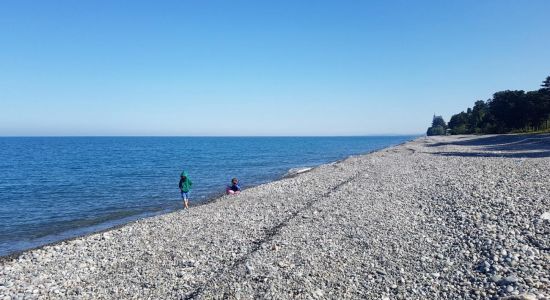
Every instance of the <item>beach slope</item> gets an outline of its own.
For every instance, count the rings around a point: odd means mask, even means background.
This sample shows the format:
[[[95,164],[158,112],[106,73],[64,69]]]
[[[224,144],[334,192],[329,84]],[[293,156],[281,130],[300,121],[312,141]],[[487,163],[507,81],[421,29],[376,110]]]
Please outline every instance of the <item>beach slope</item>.
[[[426,137],[367,155],[355,156],[340,162],[320,166],[298,175],[249,189],[237,196],[223,197],[207,205],[145,219],[108,231],[33,250],[0,262],[0,295],[16,298],[153,298],[209,299],[214,298],[338,299],[347,298],[378,299],[436,299],[449,298],[472,299],[495,298],[519,295],[526,299],[542,299],[550,295],[550,141],[550,135],[506,135],[502,136],[480,136]]]

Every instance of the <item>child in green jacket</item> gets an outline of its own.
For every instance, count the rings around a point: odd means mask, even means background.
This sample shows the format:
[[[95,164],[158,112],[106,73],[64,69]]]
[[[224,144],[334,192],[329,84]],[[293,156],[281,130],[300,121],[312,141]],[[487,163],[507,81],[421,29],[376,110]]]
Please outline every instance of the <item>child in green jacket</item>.
[[[187,173],[183,170],[180,176],[179,187],[183,201],[184,201],[184,206],[188,211],[189,207],[188,205],[189,199],[190,190],[191,188],[193,183],[192,182],[189,178]]]

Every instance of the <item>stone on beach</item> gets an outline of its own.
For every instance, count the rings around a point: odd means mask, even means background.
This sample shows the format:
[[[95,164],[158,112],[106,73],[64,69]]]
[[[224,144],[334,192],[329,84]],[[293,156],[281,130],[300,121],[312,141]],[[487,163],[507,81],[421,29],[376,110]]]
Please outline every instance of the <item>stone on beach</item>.
[[[550,204],[550,157],[543,155],[550,147],[542,142],[536,145],[544,149],[519,149],[517,141],[524,138],[512,135],[499,137],[436,137],[424,138],[366,155],[352,157],[340,162],[323,165],[281,180],[245,190],[236,200],[222,197],[210,204],[137,221],[103,233],[99,233],[25,252],[17,257],[3,259],[0,263],[0,299],[52,299],[81,298],[85,299],[166,298],[202,299],[219,298],[335,299],[547,299],[550,294],[550,224],[548,215]],[[513,149],[506,149],[507,143],[514,144]]]

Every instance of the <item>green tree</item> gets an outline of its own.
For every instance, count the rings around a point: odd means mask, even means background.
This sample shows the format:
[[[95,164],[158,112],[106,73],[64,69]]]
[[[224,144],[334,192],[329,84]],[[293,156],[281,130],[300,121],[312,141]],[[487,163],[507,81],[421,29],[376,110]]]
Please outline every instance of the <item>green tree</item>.
[[[452,134],[465,134],[469,133],[468,113],[462,112],[461,113],[453,115],[449,121],[448,126],[451,131]]]
[[[434,114],[432,122],[432,126],[428,128],[427,133],[428,136],[437,135],[445,135],[446,133],[447,125],[444,120],[441,116],[435,116]]]
[[[481,133],[482,131],[484,121],[486,116],[488,112],[488,108],[487,104],[483,101],[479,100],[475,102],[474,106],[471,111],[471,114],[467,117],[469,117],[469,128],[468,132],[471,133]]]
[[[542,83],[541,85],[542,89],[550,90],[550,76],[548,76]]]
[[[525,102],[525,91],[513,91],[507,90],[505,91],[497,92],[493,95],[493,99],[488,102],[489,110],[494,117],[496,124],[495,123],[497,133],[505,133],[516,129],[520,129],[526,127],[527,121],[528,109]]]
[[[485,101],[479,100],[475,102],[473,108],[467,108],[466,112],[453,115],[449,121],[448,127],[452,134],[487,133],[505,133],[517,131],[523,131],[527,132],[535,130],[550,129],[550,75],[542,82],[540,90],[526,92],[519,90],[512,91],[508,90],[494,93],[493,97]],[[432,126],[428,129],[427,134],[432,135],[445,134],[447,129],[447,125],[442,117],[433,115]]]
[[[429,127],[427,131],[427,135],[429,136],[440,135],[444,135],[446,134],[446,130],[441,126],[437,126],[433,127]]]
[[[548,76],[543,82],[541,86],[542,87],[538,92],[538,104],[537,109],[539,110],[540,116],[543,120],[543,124],[544,124],[543,128],[550,128],[549,124],[550,122],[550,76]]]
[[[436,116],[434,115],[432,122],[432,127],[435,127],[440,126],[444,128],[448,127],[447,126],[446,123],[443,118],[442,116]]]

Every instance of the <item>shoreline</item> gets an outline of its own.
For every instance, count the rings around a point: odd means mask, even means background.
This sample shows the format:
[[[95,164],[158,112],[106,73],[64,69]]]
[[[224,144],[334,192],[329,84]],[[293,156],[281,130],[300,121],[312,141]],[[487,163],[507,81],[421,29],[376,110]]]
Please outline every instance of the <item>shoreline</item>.
[[[178,212],[183,210],[183,208],[172,209],[169,208],[165,209],[160,209],[157,211],[146,212],[134,216],[126,217],[133,220],[126,222],[122,221],[119,225],[115,223],[122,220],[112,220],[108,222],[100,223],[89,227],[100,227],[103,225],[110,227],[104,229],[87,231],[86,228],[75,228],[74,230],[82,229],[85,233],[81,234],[77,234],[73,236],[22,250],[13,252],[6,255],[0,255],[0,263],[16,259],[27,252],[38,250],[48,246],[55,246],[67,242],[73,241],[80,238],[84,238],[95,234],[99,234],[118,229],[124,226],[138,222],[138,221],[159,216]],[[405,144],[422,137],[415,137],[410,140],[397,144],[374,150],[364,153],[350,155],[344,158],[329,162],[309,167],[296,167],[302,169],[308,169],[308,170],[294,174],[288,174],[288,171],[296,168],[289,169],[284,175],[267,182],[249,186],[243,189],[243,191],[249,189],[279,181],[289,178],[292,178],[311,171],[321,166],[335,164],[346,160],[354,156],[360,156],[369,154]],[[190,207],[192,208],[210,204],[222,199],[226,196],[224,192],[215,193],[213,192],[202,201],[197,203],[190,203]],[[112,226],[107,225],[112,222],[116,224],[116,225]]]
[[[424,137],[363,155],[352,156],[336,163],[324,164],[297,176],[278,180],[247,189],[237,196],[224,197],[186,212],[177,211],[144,219],[107,231],[22,253],[16,260],[0,261],[0,295],[26,295],[38,298],[129,298],[133,297],[199,299],[222,297],[231,298],[271,298],[410,299],[459,298],[468,299],[516,297],[520,299],[548,299],[550,293],[550,249],[550,201],[547,197],[550,192],[550,139],[525,140],[525,136],[507,136],[482,136]]]

